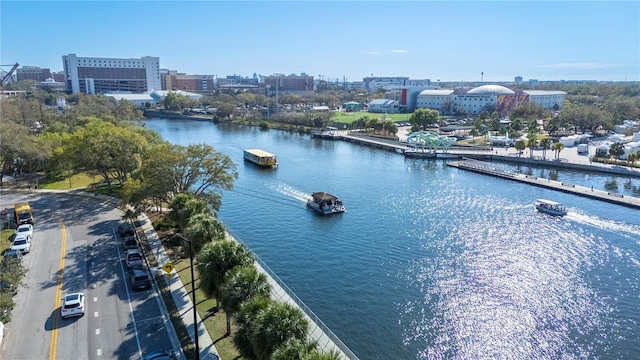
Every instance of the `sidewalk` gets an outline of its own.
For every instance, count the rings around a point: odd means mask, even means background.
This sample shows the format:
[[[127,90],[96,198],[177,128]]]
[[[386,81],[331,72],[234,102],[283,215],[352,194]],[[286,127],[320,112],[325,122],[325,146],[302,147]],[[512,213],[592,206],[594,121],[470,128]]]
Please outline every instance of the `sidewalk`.
[[[147,239],[152,252],[158,264],[158,268],[149,270],[162,272],[162,277],[169,288],[176,306],[180,313],[182,321],[187,329],[191,340],[195,342],[194,337],[193,311],[194,307],[190,296],[187,292],[184,285],[175,271],[172,272],[172,277],[168,279],[162,267],[171,261],[170,260],[149,219],[145,213],[138,217],[143,231]],[[218,360],[219,356],[216,348],[200,317],[196,312],[198,327],[198,338],[201,360]]]

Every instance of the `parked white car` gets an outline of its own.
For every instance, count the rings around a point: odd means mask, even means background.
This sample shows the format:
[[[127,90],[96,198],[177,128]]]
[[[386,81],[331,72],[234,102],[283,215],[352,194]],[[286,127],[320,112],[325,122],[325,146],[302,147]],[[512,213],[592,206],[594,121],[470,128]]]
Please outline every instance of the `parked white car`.
[[[63,319],[74,316],[83,316],[85,312],[85,295],[82,293],[73,293],[67,295],[63,297],[63,302],[61,308],[61,315]]]
[[[23,254],[28,253],[30,252],[31,240],[32,239],[28,236],[24,235],[16,235],[16,236],[11,245],[11,250],[16,250],[22,252]]]
[[[15,234],[17,235],[15,236],[21,235],[25,235],[32,239],[33,235],[33,226],[30,224],[22,224],[17,228]]]
[[[128,269],[129,268],[135,268],[142,267],[143,265],[143,259],[142,255],[138,249],[130,249],[132,250],[127,250],[125,253],[125,261]]]

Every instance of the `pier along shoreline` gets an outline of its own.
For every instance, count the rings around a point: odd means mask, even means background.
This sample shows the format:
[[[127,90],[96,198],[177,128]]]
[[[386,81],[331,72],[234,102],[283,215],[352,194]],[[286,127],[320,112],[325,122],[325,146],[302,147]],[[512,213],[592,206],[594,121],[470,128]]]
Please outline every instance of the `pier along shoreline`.
[[[634,208],[640,209],[640,198],[637,198],[600,190],[596,190],[568,183],[526,175],[503,169],[498,169],[491,166],[487,163],[471,159],[466,159],[461,161],[448,162],[447,166],[458,168],[497,177],[499,177],[532,185],[585,197]]]

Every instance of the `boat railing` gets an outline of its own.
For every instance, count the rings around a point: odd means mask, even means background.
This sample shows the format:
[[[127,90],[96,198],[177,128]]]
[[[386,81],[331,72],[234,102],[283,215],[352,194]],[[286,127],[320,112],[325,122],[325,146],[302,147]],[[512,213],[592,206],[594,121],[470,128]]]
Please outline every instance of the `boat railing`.
[[[259,265],[280,287],[286,294],[286,296],[271,292],[277,300],[284,301],[288,300],[287,297],[293,301],[312,321],[312,326],[316,326],[320,331],[324,333],[333,344],[327,342],[323,343],[320,342],[320,337],[316,337],[312,338],[318,342],[318,347],[324,350],[333,350],[336,346],[348,359],[355,360],[360,359],[331,331],[329,327],[325,325],[319,317],[313,313],[295,293],[261,260],[259,256],[252,251],[247,247]],[[240,238],[225,226],[225,230],[237,241],[245,245],[246,245]],[[311,328],[309,332],[310,335],[316,333],[315,329]]]

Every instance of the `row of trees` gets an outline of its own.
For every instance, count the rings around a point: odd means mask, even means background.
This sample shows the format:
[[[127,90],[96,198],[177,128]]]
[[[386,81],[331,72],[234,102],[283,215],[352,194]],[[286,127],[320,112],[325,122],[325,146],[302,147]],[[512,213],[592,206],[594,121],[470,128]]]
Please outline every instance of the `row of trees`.
[[[23,279],[27,270],[21,263],[20,259],[17,259],[8,257],[3,259],[2,264],[0,264],[0,322],[7,323],[11,321],[11,311],[15,304],[13,298],[16,293],[16,289],[23,285]]]
[[[396,123],[390,120],[385,121],[381,121],[376,118],[372,118],[365,116],[355,120],[351,122],[352,129],[372,129],[374,134],[383,134],[391,136],[395,136],[398,132],[398,128]]]
[[[246,246],[234,240],[226,239],[224,228],[205,202],[187,194],[180,194],[172,200],[169,216],[191,240],[194,253],[197,253],[197,267],[200,277],[200,288],[207,297],[216,299],[217,307],[224,310],[227,322],[227,336],[233,335],[233,341],[240,355],[246,359],[318,360],[327,359],[339,359],[338,354],[334,352],[324,353],[319,350],[316,343],[309,341],[309,322],[302,311],[298,308],[271,298],[271,286],[268,281],[267,275],[256,268],[254,257]],[[237,331],[232,335],[231,322],[232,318],[237,326]]]

